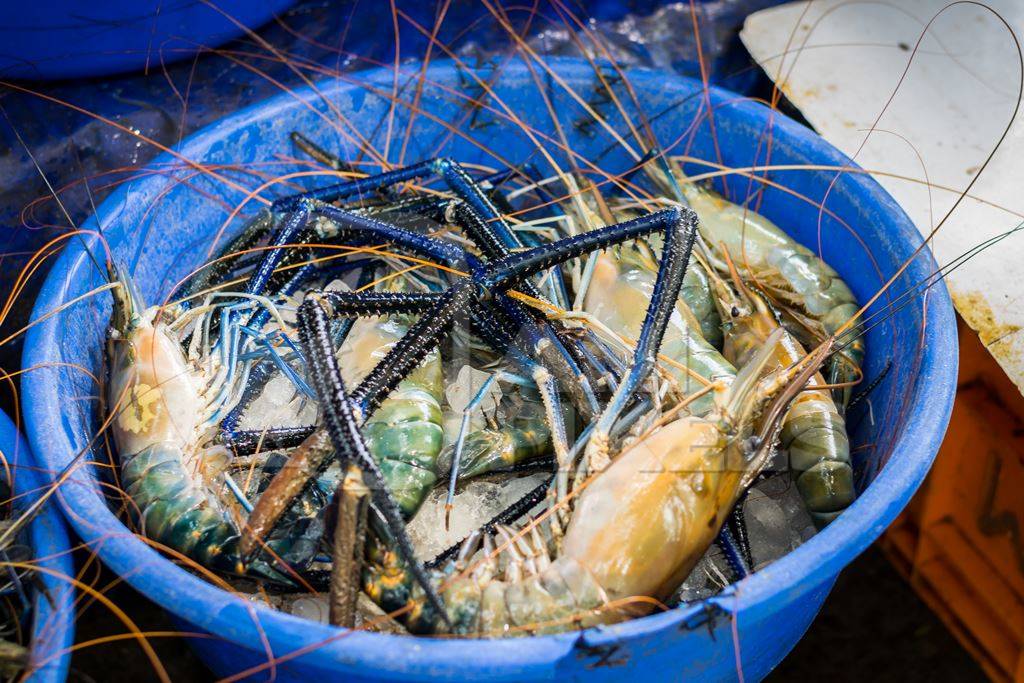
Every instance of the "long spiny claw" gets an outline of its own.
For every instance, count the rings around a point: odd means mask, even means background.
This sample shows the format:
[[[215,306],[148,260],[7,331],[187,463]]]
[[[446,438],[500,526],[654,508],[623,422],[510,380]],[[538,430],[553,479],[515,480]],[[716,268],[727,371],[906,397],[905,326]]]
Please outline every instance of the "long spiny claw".
[[[722,526],[718,536],[715,541],[722,552],[730,569],[737,581],[747,577],[751,572],[750,568],[744,555],[743,550],[733,535],[728,524]]]
[[[299,310],[299,323],[300,339],[306,354],[314,384],[320,397],[324,423],[337,457],[343,466],[352,463],[361,468],[369,487],[372,501],[384,518],[401,554],[414,578],[424,591],[428,601],[450,628],[451,626],[443,600],[416,557],[400,511],[389,490],[380,468],[369,452],[361,435],[352,403],[347,394],[330,338],[327,313],[319,302],[311,299],[304,302]]]
[[[268,249],[248,282],[246,291],[251,294],[262,294],[278,264],[285,258],[287,252],[284,248],[304,230],[309,220],[310,214],[308,208],[300,205],[293,211],[286,215],[268,245]]]
[[[356,606],[359,592],[360,576],[364,551],[368,492],[365,487],[363,471],[351,462],[336,492],[337,510],[332,552],[333,569],[331,574],[329,599],[330,621],[333,625],[351,628],[355,626]]]
[[[290,211],[310,201],[333,202],[350,197],[376,193],[381,189],[422,177],[430,172],[430,162],[422,162],[415,165],[359,179],[346,181],[274,200],[272,211]]]

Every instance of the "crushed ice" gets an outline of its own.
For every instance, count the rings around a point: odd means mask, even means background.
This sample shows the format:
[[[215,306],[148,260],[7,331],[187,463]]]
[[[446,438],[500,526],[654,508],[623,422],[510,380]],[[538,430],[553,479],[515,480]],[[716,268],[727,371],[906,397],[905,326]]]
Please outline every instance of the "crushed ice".
[[[468,534],[484,525],[499,513],[545,481],[550,476],[542,472],[525,476],[509,475],[476,478],[466,483],[457,490],[450,519],[452,527],[445,531],[445,500],[447,492],[444,486],[437,487],[430,493],[419,511],[407,527],[418,557],[424,561],[428,561],[450,546],[463,540]]]

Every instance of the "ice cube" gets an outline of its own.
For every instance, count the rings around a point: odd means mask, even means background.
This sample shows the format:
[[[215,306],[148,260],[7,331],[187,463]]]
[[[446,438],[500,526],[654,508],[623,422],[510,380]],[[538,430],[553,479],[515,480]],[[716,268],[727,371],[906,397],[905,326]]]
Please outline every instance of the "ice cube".
[[[263,392],[260,398],[264,400],[269,407],[278,407],[286,405],[290,402],[295,392],[295,388],[292,382],[288,378],[283,375],[278,375],[271,378],[266,384]]]
[[[291,603],[289,607],[290,614],[321,623],[328,623],[329,619],[329,612],[328,599],[325,594],[316,594],[314,595],[305,595],[295,598]]]
[[[785,472],[761,481],[751,489],[744,505],[744,512],[755,570],[762,567],[807,541],[814,533],[814,528],[808,512],[790,473]]]
[[[464,365],[459,371],[454,382],[449,383],[445,390],[445,395],[451,410],[460,416],[485,383],[490,378],[491,373],[473,368],[469,365]],[[494,410],[501,396],[501,391],[498,382],[494,382],[480,404],[480,411],[489,412]]]
[[[746,522],[751,554],[755,570],[777,559],[790,550],[791,544],[788,523],[783,509],[776,500],[758,489],[752,489],[744,504],[744,517]]]
[[[669,601],[670,606],[697,601],[713,595],[713,590],[708,584],[708,577],[705,559],[702,558],[674,594]]]
[[[546,480],[549,475],[542,473],[524,475],[502,475],[471,480],[457,489],[450,518],[450,529],[445,529],[445,499],[447,491],[445,486],[438,486],[431,492],[407,528],[417,555],[423,562],[432,559],[442,551],[464,539],[468,534],[484,525],[499,513]]]
[[[277,427],[311,424],[316,418],[316,403],[299,392],[294,384],[284,374],[276,373],[266,384],[263,390],[244,412],[239,424],[242,430],[256,430]]]

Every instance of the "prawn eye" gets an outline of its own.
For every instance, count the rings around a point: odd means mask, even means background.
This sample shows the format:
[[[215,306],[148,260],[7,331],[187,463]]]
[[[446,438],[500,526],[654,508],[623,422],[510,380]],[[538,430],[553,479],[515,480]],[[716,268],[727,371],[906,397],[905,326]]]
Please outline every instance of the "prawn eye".
[[[740,315],[740,311],[738,307],[737,306],[733,306],[731,310],[731,314],[733,317],[737,317]]]

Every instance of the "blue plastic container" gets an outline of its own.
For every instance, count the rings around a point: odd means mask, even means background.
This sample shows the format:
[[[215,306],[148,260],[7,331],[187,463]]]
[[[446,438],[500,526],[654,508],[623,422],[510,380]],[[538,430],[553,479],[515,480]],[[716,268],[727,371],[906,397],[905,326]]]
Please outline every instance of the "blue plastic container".
[[[37,589],[32,597],[33,611],[31,625],[30,658],[27,680],[33,683],[56,683],[64,681],[67,677],[70,660],[70,647],[74,638],[74,589],[69,580],[75,577],[73,558],[64,520],[55,502],[51,499],[28,527],[26,541],[32,549],[34,561],[39,568],[39,577],[50,599]],[[40,495],[45,478],[41,477],[29,446],[6,414],[0,412],[0,451],[9,463],[14,481],[14,494],[17,499],[16,510],[23,509]]]
[[[27,3],[0,2],[0,78],[51,79],[96,76],[148,68],[159,70],[161,65],[192,56],[202,49],[213,48],[241,35],[248,29],[255,29],[295,2],[290,0],[101,0],[90,2],[75,0],[39,0]]]
[[[193,644],[217,675],[237,674],[254,666],[253,678],[299,681],[328,676],[357,680],[586,680],[734,679],[740,666],[748,681],[763,677],[792,648],[816,614],[840,570],[880,534],[908,501],[929,468],[947,425],[955,386],[957,350],[951,303],[941,284],[929,294],[926,327],[919,299],[870,331],[866,375],[874,379],[890,358],[894,368],[872,393],[873,420],[851,414],[852,436],[857,456],[856,470],[865,489],[855,504],[832,525],[797,550],[706,603],[609,627],[553,636],[494,641],[428,640],[337,630],[267,609],[217,588],[174,565],[128,532],[100,495],[92,468],[81,468],[62,496],[77,531],[112,569],[188,627],[218,636]],[[844,174],[832,188],[823,214],[796,195],[822,200],[835,172],[787,171],[771,176],[794,193],[766,189],[760,209],[805,243],[816,244],[820,233],[823,253],[864,301],[914,252],[922,237],[882,187],[861,173]],[[243,194],[183,169],[191,184],[175,184],[164,172],[122,186],[98,210],[98,220],[116,258],[132,270],[144,296],[153,303],[200,262],[227,213],[207,192],[235,206]],[[99,423],[94,402],[68,400],[97,393],[84,372],[60,364],[81,364],[99,374],[110,304],[106,294],[74,304],[30,330],[23,364],[39,368],[25,378],[23,397],[32,445],[54,471],[87,446]],[[382,148],[388,114],[393,75],[390,70],[361,74],[360,79],[319,83],[318,90],[282,96],[234,114],[184,142],[180,152],[193,161],[244,163],[290,153],[288,132],[296,128],[337,149],[352,140],[351,127],[333,128],[321,115],[325,100],[345,113],[351,125]],[[454,94],[466,90],[458,72],[446,63],[433,64],[421,103],[429,111],[416,117],[406,162],[446,153],[468,162],[497,163],[475,143],[494,144],[505,161],[523,160],[531,149],[525,134],[486,109],[454,136],[443,128],[443,122],[466,120]],[[772,125],[771,163],[845,165],[848,160],[804,127],[726,91],[710,91],[722,163],[737,168],[752,164],[760,138]],[[697,82],[663,73],[635,71],[630,78],[661,142],[675,152],[718,161],[707,125],[693,121],[703,102]],[[36,320],[105,281],[80,243],[71,243],[53,267],[35,306]],[[606,169],[623,170],[629,163],[600,128],[579,125],[581,108],[553,85],[550,96],[575,149]],[[520,63],[510,63],[494,83],[498,97],[544,135],[553,130],[529,72]],[[554,61],[559,76],[598,107],[610,108],[589,97],[595,80],[589,66],[575,61]],[[925,249],[894,284],[898,293],[929,275],[936,265]],[[749,181],[733,177],[727,186],[732,197],[744,197]],[[400,136],[410,118],[399,106],[391,131]],[[610,126],[627,131],[621,118],[608,111]],[[855,237],[872,246],[869,254]]]

